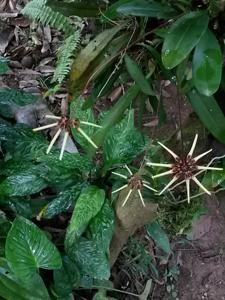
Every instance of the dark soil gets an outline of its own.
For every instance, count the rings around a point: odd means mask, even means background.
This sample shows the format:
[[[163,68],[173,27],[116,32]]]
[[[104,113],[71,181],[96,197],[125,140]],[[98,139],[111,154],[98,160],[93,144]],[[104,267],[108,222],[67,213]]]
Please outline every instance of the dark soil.
[[[198,300],[202,299],[213,300],[221,300],[225,299],[225,234],[225,194],[221,193],[218,197],[211,197],[207,199],[207,203],[208,213],[200,218],[200,219],[194,222],[193,227],[193,243],[192,247],[177,251],[177,258],[180,265],[180,274],[177,287],[178,289],[179,300],[188,300],[193,299]]]

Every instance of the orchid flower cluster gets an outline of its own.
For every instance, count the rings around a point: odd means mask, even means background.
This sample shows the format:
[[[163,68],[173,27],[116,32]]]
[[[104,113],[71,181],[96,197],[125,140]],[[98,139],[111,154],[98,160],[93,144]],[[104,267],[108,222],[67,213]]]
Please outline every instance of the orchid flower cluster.
[[[148,162],[146,164],[147,166],[156,167],[164,167],[170,170],[158,174],[151,177],[154,179],[168,175],[172,175],[172,178],[169,182],[158,195],[162,194],[170,188],[172,188],[172,186],[175,182],[180,181],[173,188],[185,182],[186,183],[187,199],[190,204],[190,181],[193,180],[200,189],[205,193],[211,195],[211,192],[206,189],[196,177],[203,172],[209,170],[213,170],[220,171],[224,169],[222,168],[206,166],[201,166],[197,164],[199,160],[212,151],[212,149],[209,150],[196,156],[193,156],[194,150],[195,150],[198,138],[198,136],[196,133],[193,143],[189,152],[185,158],[180,157],[162,143],[158,142],[165,150],[171,154],[175,161],[175,162],[171,164]],[[123,206],[126,204],[133,191],[137,190],[138,193],[143,206],[145,206],[144,200],[141,191],[142,187],[145,187],[152,191],[158,192],[150,186],[148,182],[143,180],[139,174],[133,174],[130,169],[126,164],[125,166],[130,176],[126,176],[120,173],[114,172],[111,173],[126,180],[128,182],[121,187],[113,191],[112,193],[116,193],[129,187],[129,190],[122,205]]]
[[[198,136],[196,133],[193,143],[189,152],[186,157],[182,158],[180,157],[162,143],[158,142],[160,146],[161,146],[175,159],[174,163],[170,164],[147,162],[147,166],[156,167],[164,167],[169,169],[169,170],[151,177],[154,179],[168,175],[172,175],[172,178],[159,194],[160,195],[166,191],[170,188],[172,188],[172,186],[175,182],[179,181],[173,188],[185,182],[186,183],[187,199],[190,204],[190,183],[191,179],[204,193],[211,195],[211,192],[206,189],[200,182],[196,177],[204,171],[211,170],[221,171],[223,168],[204,166],[198,165],[198,161],[206,155],[212,151],[212,149],[209,150],[196,156],[193,156],[194,150],[195,150],[198,138]]]
[[[144,187],[152,191],[157,192],[157,190],[153,189],[146,180],[142,180],[141,174],[140,176],[138,173],[133,174],[129,167],[126,164],[125,167],[130,175],[126,176],[120,173],[116,172],[112,172],[112,174],[124,179],[128,182],[127,183],[121,187],[117,189],[112,192],[113,194],[125,189],[128,188],[129,191],[128,192],[123,202],[122,207],[126,204],[133,191],[137,191],[140,199],[144,207],[145,207],[145,203],[141,192],[141,189]]]
[[[64,132],[64,136],[60,153],[59,159],[62,160],[66,145],[70,134],[71,128],[75,128],[94,148],[98,148],[98,147],[80,126],[83,125],[90,126],[98,128],[101,128],[102,126],[89,122],[85,121],[82,121],[77,118],[75,119],[71,119],[67,117],[63,116],[59,117],[60,116],[49,115],[44,116],[48,119],[56,120],[57,122],[43,126],[33,129],[33,131],[40,131],[51,128],[56,127],[58,128],[57,132],[56,132],[51,141],[47,149],[46,153],[49,154],[53,146],[58,138],[62,132]]]

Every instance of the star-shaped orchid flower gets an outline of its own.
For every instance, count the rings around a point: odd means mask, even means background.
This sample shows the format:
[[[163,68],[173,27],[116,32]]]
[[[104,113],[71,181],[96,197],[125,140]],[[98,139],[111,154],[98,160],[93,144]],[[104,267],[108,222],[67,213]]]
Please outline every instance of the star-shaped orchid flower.
[[[40,131],[54,127],[58,127],[58,129],[56,133],[52,139],[46,152],[48,154],[49,154],[53,146],[60,135],[63,131],[65,131],[62,145],[60,154],[59,159],[62,160],[66,145],[71,129],[71,128],[75,128],[94,148],[99,148],[84,131],[80,127],[80,125],[85,125],[94,127],[101,128],[102,126],[89,122],[84,121],[80,121],[78,118],[74,119],[71,119],[67,117],[63,116],[59,117],[60,116],[48,115],[44,116],[48,119],[57,120],[57,122],[43,126],[33,129],[33,131]]]
[[[212,170],[223,170],[223,168],[219,168],[206,166],[201,166],[197,164],[200,159],[212,151],[211,149],[194,157],[193,156],[194,151],[196,147],[198,136],[196,133],[193,143],[189,152],[185,158],[180,157],[162,143],[158,142],[166,151],[170,153],[175,160],[176,161],[172,164],[157,163],[149,162],[145,163],[149,166],[155,167],[163,167],[168,168],[171,170],[152,176],[153,179],[168,175],[173,175],[172,179],[169,182],[159,194],[160,195],[171,187],[176,181],[181,180],[176,186],[186,181],[186,186],[188,203],[190,203],[190,180],[193,180],[198,186],[201,190],[210,195],[212,194],[205,188],[196,177],[203,171]]]
[[[129,190],[124,201],[122,205],[122,208],[126,204],[133,191],[137,190],[138,194],[143,205],[145,208],[145,205],[143,197],[141,192],[141,188],[144,187],[152,191],[157,192],[157,190],[156,190],[151,187],[150,187],[148,182],[144,180],[142,180],[142,177],[137,173],[133,174],[129,167],[127,165],[123,166],[125,167],[129,174],[129,176],[126,176],[120,173],[114,172],[111,173],[127,181],[127,183],[121,187],[111,192],[114,194],[124,189],[129,188]]]

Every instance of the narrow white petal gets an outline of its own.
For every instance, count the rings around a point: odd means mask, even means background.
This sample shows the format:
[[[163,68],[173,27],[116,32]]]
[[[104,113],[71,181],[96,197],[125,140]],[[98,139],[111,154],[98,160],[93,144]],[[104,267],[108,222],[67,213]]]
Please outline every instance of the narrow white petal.
[[[61,117],[53,115],[45,115],[45,118],[50,119],[60,120],[61,118]]]
[[[204,156],[211,152],[213,150],[211,149],[201,154],[194,158],[192,159],[196,162]]]
[[[53,127],[58,126],[58,122],[56,123],[54,123],[39,127],[33,129],[34,133],[35,132],[47,129]]]
[[[190,203],[190,179],[186,179],[188,180],[184,180],[186,181],[186,185],[187,195],[188,203]]]
[[[131,189],[130,189],[122,205],[122,207],[124,207],[130,196],[133,190]]]
[[[160,195],[166,191],[174,182],[178,180],[178,179],[175,175],[172,179],[164,188],[159,194]]]
[[[168,175],[173,173],[173,170],[170,170],[165,172],[152,176],[153,179]]]
[[[80,131],[80,134],[84,136],[84,137],[93,147],[97,149],[98,147],[91,139],[79,126],[77,129],[79,133]]]
[[[156,192],[158,191],[148,185],[144,183],[143,186],[148,189]]]
[[[128,179],[127,176],[124,175],[116,172],[113,172],[111,173],[119,177],[126,179]]]
[[[192,157],[194,150],[195,150],[198,138],[198,134],[196,134],[192,145],[190,150],[187,156],[188,156]]]
[[[127,184],[125,185],[124,185],[121,187],[113,191],[112,190],[112,194],[116,193],[124,189],[129,185]]]
[[[84,121],[80,121],[80,124],[86,125],[99,128],[102,128],[102,126],[89,122]]]
[[[157,143],[159,144],[167,151],[176,159],[177,159],[180,157],[176,154],[171,150],[163,144],[160,142]]]
[[[130,169],[126,164],[125,167],[130,175],[133,175],[132,171]]]
[[[46,152],[46,154],[50,154],[49,153],[51,150],[56,141],[60,134],[62,130],[63,129],[58,129],[58,130],[51,141]]]
[[[201,189],[206,193],[210,195],[212,194],[200,183],[196,177],[192,177],[193,180],[200,188]]]
[[[59,160],[62,160],[66,145],[69,135],[69,133],[70,132],[66,131],[64,137],[62,146],[60,154]]]
[[[222,171],[223,169],[224,168],[214,167],[201,166],[197,166],[197,169],[200,170],[215,170]]]
[[[145,203],[141,193],[140,189],[137,190],[142,203],[145,208]]]
[[[146,165],[149,166],[153,166],[164,167],[169,168],[173,167],[173,164],[156,163],[148,162],[147,162]]]

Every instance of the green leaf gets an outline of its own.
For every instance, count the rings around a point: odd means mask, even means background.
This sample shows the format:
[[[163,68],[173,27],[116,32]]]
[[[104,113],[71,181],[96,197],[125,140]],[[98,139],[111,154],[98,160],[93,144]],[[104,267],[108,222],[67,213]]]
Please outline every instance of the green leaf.
[[[62,263],[60,255],[58,251],[54,245],[40,229],[33,223],[26,219],[22,217],[17,217],[14,221],[12,227],[9,232],[7,237],[5,250],[7,259],[13,272],[23,281],[30,281],[37,272],[39,268],[50,269],[55,269],[60,268]]]
[[[91,219],[95,217],[100,210],[104,203],[105,199],[105,195],[104,190],[100,189],[95,186],[90,186],[83,190],[77,201],[71,218],[70,223],[67,229],[66,236],[65,245],[67,252],[70,252],[70,248],[74,245],[79,237],[80,237],[87,227]]]
[[[166,3],[162,4],[155,1],[148,2],[143,0],[133,0],[135,1],[130,1],[127,3],[123,4],[116,9],[118,13],[125,14],[125,15],[142,16],[146,17],[163,18],[169,18],[175,15],[176,13],[173,8],[166,4]]]
[[[106,170],[113,165],[118,164],[124,164],[124,163],[128,164],[138,155],[143,151],[146,144],[146,140],[144,136],[143,137],[139,131],[134,127],[134,112],[130,111],[128,115],[119,123],[111,129],[103,145],[104,168]]]
[[[81,273],[81,274],[90,276],[90,277],[102,280],[103,279],[109,279],[110,275],[110,269],[108,257],[102,249],[97,245],[95,241],[82,238],[79,242],[78,242],[71,248],[71,252],[70,255],[72,260],[75,261],[78,266]]]
[[[202,36],[205,32],[208,24],[209,19],[206,12],[192,12],[185,15],[181,17],[176,21],[172,25],[164,41],[162,51],[162,61],[166,68],[171,69],[178,65],[178,64],[184,60],[193,49],[196,45]]]
[[[128,71],[128,72],[134,81],[136,82],[143,93],[149,95],[153,95],[154,97],[155,93],[153,91],[151,86],[147,79],[145,77],[141,69],[136,62],[127,55],[126,54],[125,59],[126,67]]]
[[[66,256],[64,256],[62,262],[63,264],[61,268],[62,269],[54,270],[54,289],[57,294],[57,296],[62,297],[69,296],[72,291],[75,287],[79,287],[80,276],[79,271],[76,265]]]
[[[166,254],[169,254],[171,251],[169,239],[167,235],[158,222],[155,221],[150,224],[146,226],[149,234],[159,248],[163,250]]]
[[[99,247],[103,251],[105,251],[107,255],[109,251],[109,246],[113,235],[114,229],[114,212],[108,200],[107,199],[101,210],[91,221],[89,225],[89,232],[91,236],[91,238]]]
[[[103,16],[102,17],[103,21],[105,18],[103,17],[106,17],[106,22],[107,20],[108,19],[112,19],[116,18],[119,14],[117,11],[118,8],[123,5],[130,2],[132,0],[119,0],[114,3],[105,11]]]
[[[223,60],[221,51],[220,46],[214,34],[209,30],[207,30],[201,38],[195,49],[193,60],[193,74],[194,84],[197,90],[203,95],[210,96],[215,93],[218,89],[220,85],[222,73],[222,66]]]
[[[52,200],[42,211],[43,211],[42,216],[43,218],[47,218],[49,219],[63,212],[65,212],[72,207],[75,203],[80,194],[81,190],[83,184],[76,184],[76,185],[64,191],[61,191],[59,195]]]
[[[94,136],[94,140],[95,142],[98,146],[102,145],[107,135],[111,129],[123,116],[124,112],[130,105],[135,98],[136,98],[140,91],[139,87],[135,84],[126,91],[126,92],[118,101],[109,111],[107,115],[103,118],[101,125],[104,127],[99,130],[98,130]],[[93,150],[88,152],[92,154],[92,156],[94,152]]]
[[[26,284],[17,278],[15,276],[11,271],[7,263],[6,259],[2,258],[0,258],[0,296],[4,298],[4,299],[29,300],[39,300],[41,299],[50,300],[49,295],[41,277],[37,274],[35,274],[29,284]],[[34,292],[35,289],[35,294]]]
[[[53,0],[47,0],[47,5],[53,9],[53,10],[58,12],[64,15],[65,16],[70,16],[89,17],[96,17],[99,13],[99,6],[96,5],[91,3],[87,5],[86,3],[72,3],[60,2]]]
[[[85,72],[90,65],[98,56],[110,42],[114,37],[121,29],[120,25],[115,27],[104,31],[98,35],[79,53],[74,61],[70,74],[70,90],[72,95],[74,93],[73,92],[77,90],[77,84],[79,80],[79,79]]]
[[[14,111],[16,107],[21,106],[22,106],[36,102],[38,98],[35,96],[29,93],[27,93],[21,90],[19,90],[12,88],[0,88],[0,114],[6,117],[14,117]]]
[[[0,57],[0,75],[6,74],[10,69],[8,66],[7,61],[7,59],[1,56]]]
[[[44,179],[42,179],[39,175],[40,170],[39,166],[33,166],[32,168],[17,174],[8,177],[0,183],[0,196],[24,196],[33,194],[38,192],[45,188],[47,184]]]
[[[94,119],[94,116],[91,109],[83,110],[82,111],[82,107],[85,102],[84,98],[80,97],[78,98],[73,100],[70,106],[70,117],[73,119],[77,119],[77,118],[81,121],[91,122],[92,123],[96,123]],[[93,146],[76,130],[78,129],[72,128],[72,134],[74,138],[83,148],[88,149]],[[95,131],[96,131],[96,127],[84,125],[80,124],[80,128],[92,139],[92,137]]]
[[[215,138],[217,138],[220,142],[225,143],[225,119],[224,115],[216,101],[214,97],[211,96],[209,97],[202,95],[200,95],[197,91],[193,90],[188,93],[188,99],[192,106],[194,110],[206,128],[213,134]]]

